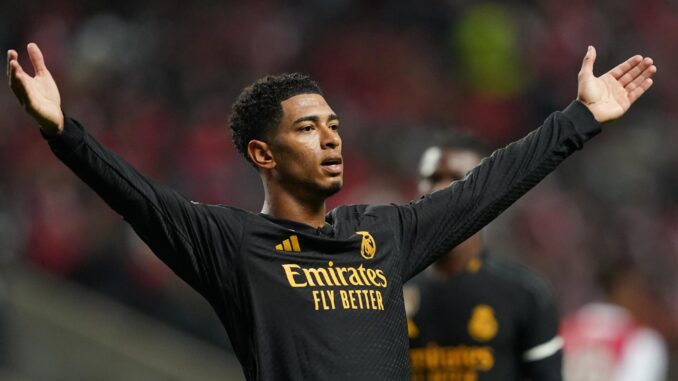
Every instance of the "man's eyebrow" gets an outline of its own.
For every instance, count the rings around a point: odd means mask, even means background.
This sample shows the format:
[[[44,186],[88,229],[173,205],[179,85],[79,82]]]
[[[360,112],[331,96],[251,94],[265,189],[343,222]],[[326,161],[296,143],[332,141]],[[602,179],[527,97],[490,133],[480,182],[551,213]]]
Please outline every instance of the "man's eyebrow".
[[[297,119],[292,123],[295,124],[302,122],[309,121],[316,123],[320,122],[320,117],[317,115],[311,115],[307,116],[304,116]],[[330,114],[327,119],[327,121],[338,121],[339,119],[337,115],[335,114]]]

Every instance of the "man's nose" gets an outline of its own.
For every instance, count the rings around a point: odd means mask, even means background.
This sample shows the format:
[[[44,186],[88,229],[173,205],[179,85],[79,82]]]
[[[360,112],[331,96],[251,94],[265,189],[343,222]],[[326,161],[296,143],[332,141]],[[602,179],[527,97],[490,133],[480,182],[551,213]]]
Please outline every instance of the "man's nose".
[[[337,130],[333,129],[328,126],[323,126],[321,129],[321,145],[323,149],[327,148],[328,149],[334,149],[338,148],[341,144],[341,139]]]

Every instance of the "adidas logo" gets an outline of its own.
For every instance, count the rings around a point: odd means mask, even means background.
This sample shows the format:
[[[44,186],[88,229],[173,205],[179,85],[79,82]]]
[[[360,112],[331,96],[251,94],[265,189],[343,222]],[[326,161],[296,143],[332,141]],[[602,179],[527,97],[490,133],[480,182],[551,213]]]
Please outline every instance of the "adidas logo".
[[[301,251],[298,239],[299,238],[295,235],[291,235],[289,239],[285,239],[281,244],[276,244],[275,249],[279,251],[292,252],[299,252]]]

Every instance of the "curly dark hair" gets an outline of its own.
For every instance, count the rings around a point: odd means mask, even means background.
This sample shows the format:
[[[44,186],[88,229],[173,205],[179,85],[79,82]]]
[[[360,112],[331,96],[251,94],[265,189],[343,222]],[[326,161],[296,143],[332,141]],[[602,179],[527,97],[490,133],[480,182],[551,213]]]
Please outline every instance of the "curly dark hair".
[[[306,75],[298,73],[285,73],[278,75],[269,75],[256,81],[242,91],[232,106],[232,112],[229,121],[233,142],[237,149],[250,163],[254,165],[247,153],[247,145],[253,139],[267,141],[269,134],[279,124],[283,114],[281,102],[293,96],[301,94],[322,94],[320,87]]]

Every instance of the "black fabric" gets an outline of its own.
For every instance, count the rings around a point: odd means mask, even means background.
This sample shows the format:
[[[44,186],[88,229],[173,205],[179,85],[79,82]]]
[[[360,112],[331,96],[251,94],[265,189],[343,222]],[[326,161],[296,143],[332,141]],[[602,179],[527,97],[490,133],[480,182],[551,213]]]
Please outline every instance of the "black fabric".
[[[543,126],[522,140],[494,153],[464,180],[409,205],[343,206],[328,212],[326,227],[318,229],[226,206],[194,203],[138,172],[119,157],[102,146],[75,121],[67,118],[64,134],[47,139],[54,153],[128,222],[160,259],[211,303],[224,325],[248,380],[406,380],[409,376],[407,355],[408,343],[402,293],[402,283],[427,266],[439,255],[477,231],[587,140],[601,130],[584,105],[575,102],[564,111],[552,114]],[[289,250],[295,243],[299,251]]]
[[[433,272],[427,272],[417,277],[406,285],[409,306],[409,329],[411,349],[410,353],[412,381],[450,380],[507,381],[531,380],[548,381],[562,381],[562,351],[557,344],[552,352],[547,351],[536,358],[525,359],[525,354],[533,348],[558,341],[558,316],[554,299],[550,288],[542,278],[519,264],[484,253],[479,262],[479,267],[449,278],[440,277]]]

